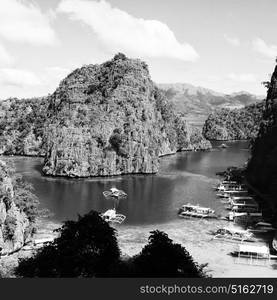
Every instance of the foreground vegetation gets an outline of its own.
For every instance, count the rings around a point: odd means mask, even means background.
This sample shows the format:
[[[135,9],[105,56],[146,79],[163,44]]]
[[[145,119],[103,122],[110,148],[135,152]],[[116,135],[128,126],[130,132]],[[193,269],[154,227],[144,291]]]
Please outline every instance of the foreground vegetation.
[[[96,211],[92,211],[75,221],[66,221],[60,230],[60,236],[52,242],[40,249],[33,257],[22,259],[19,264],[15,272],[17,276],[28,277],[205,277],[204,266],[199,266],[193,259],[184,247],[179,244],[175,244],[164,232],[158,231],[151,231],[149,237],[148,244],[144,246],[140,253],[132,257],[122,257],[118,244],[116,234],[116,230],[103,220]]]

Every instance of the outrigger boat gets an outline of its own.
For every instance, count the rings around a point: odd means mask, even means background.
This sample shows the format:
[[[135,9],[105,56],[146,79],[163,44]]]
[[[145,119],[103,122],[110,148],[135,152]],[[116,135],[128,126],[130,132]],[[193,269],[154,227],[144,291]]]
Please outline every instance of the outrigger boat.
[[[238,249],[230,253],[231,255],[232,256],[240,258],[246,258],[255,259],[270,260],[271,258],[275,258],[274,256],[270,255],[270,252],[268,247],[266,246],[257,246],[241,244]]]
[[[179,217],[186,218],[194,217],[199,218],[217,218],[216,214],[215,216],[215,211],[210,208],[202,207],[198,205],[193,205],[189,203],[184,205],[180,208],[178,213]]]
[[[101,214],[102,219],[109,223],[119,223],[119,224],[123,223],[126,218],[127,217],[121,214],[117,214],[115,208],[114,209],[110,209],[105,212],[106,213]]]
[[[244,198],[236,199],[232,198],[231,197],[230,202],[226,207],[226,209],[231,210],[235,212],[257,212],[259,211],[259,207],[258,203],[252,198],[250,197],[246,197]]]
[[[107,198],[111,197],[114,198],[126,198],[127,196],[127,194],[125,192],[114,187],[110,188],[110,190],[106,191],[103,192],[103,195]]]
[[[271,223],[263,222],[259,222],[257,223],[253,226],[249,226],[248,229],[250,232],[255,233],[268,233],[272,232],[276,230],[277,229],[273,227]]]
[[[217,184],[219,185],[212,187],[217,190],[221,185],[237,185],[239,184],[235,181],[231,181],[223,180],[225,181],[221,181],[220,183]]]
[[[227,216],[222,219],[226,219],[228,221],[234,221],[238,218],[248,218],[252,220],[254,219],[257,220],[261,220],[262,218],[262,212],[239,212],[231,211]]]
[[[229,191],[236,191],[236,190],[238,191],[245,190],[246,186],[243,184],[234,183],[230,183],[224,184],[222,183],[218,185],[215,189],[222,192]]]
[[[254,242],[258,240],[253,237],[253,233],[252,233],[247,230],[240,230],[235,228],[231,228],[223,227],[224,228],[219,228],[219,229],[213,232],[210,232],[214,235],[214,239],[227,241],[236,242]]]
[[[229,198],[229,197],[237,195],[244,196],[248,195],[248,191],[246,190],[227,190],[223,192],[221,192],[216,194],[217,197],[224,198]]]

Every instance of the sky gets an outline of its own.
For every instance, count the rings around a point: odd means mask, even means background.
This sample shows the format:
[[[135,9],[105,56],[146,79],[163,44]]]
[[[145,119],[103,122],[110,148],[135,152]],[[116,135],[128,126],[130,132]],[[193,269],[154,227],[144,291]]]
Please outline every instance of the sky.
[[[261,82],[268,80],[274,67],[277,54],[277,0],[117,0],[0,0],[0,98],[17,97],[32,97],[43,96],[53,92],[64,77],[73,70],[85,64],[101,63],[112,58],[117,52],[124,52],[128,57],[143,59],[148,65],[152,79],[158,83],[187,83],[212,89],[218,92],[227,93],[245,91],[259,95],[265,95],[266,91]]]

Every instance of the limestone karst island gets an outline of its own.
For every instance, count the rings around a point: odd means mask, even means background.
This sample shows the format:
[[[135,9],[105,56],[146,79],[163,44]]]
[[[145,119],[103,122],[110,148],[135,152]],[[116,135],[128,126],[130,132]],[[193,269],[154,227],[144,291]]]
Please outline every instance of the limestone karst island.
[[[274,34],[276,16],[270,11],[267,19],[262,12],[269,7],[258,0],[247,1],[239,8],[234,1],[163,1],[150,9],[153,0],[129,4],[130,1],[96,0],[74,0],[36,1],[2,0],[0,12],[0,278],[203,278],[277,278],[277,269],[277,41]],[[277,11],[277,2],[267,0],[273,8]]]

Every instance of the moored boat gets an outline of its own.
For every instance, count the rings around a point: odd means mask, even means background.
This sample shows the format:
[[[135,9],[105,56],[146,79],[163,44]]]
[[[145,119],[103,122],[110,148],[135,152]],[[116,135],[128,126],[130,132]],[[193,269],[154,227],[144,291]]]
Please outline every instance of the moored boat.
[[[120,199],[128,197],[127,196],[127,194],[125,192],[114,187],[113,187],[111,188],[109,189],[111,190],[105,191],[104,190],[103,195],[107,198],[111,197],[112,198]]]
[[[271,225],[273,224],[266,222],[259,222],[252,226],[249,226],[248,229],[250,232],[257,233],[270,233],[276,231],[276,228]]]
[[[256,246],[252,245],[240,244],[237,250],[231,252],[230,254],[235,257],[242,258],[250,258],[251,260],[256,259],[268,260],[271,258],[270,251],[268,247],[264,245],[260,246]]]
[[[214,239],[227,241],[240,242],[254,242],[258,240],[253,237],[253,233],[252,233],[247,230],[242,230],[240,229],[223,227],[211,233],[214,235]]]
[[[231,211],[224,219],[228,220],[229,221],[234,221],[239,218],[246,218],[250,220],[261,220],[262,218],[262,212],[239,212]]]
[[[225,190],[227,191],[223,191],[216,194],[217,197],[224,198],[228,198],[232,196],[246,196],[248,195],[248,191],[246,190]]]
[[[126,218],[127,217],[121,214],[117,214],[115,209],[114,208],[106,211],[105,213],[101,214],[102,219],[109,223],[119,223],[119,224],[123,223]]]
[[[219,184],[216,188],[216,190],[221,191],[219,192],[232,191],[240,191],[245,190],[246,186],[243,184],[234,183],[230,184],[224,184],[223,183]]]
[[[259,210],[259,206],[257,202],[251,197],[242,197],[238,198],[234,197],[235,198],[230,198],[229,204],[226,207],[226,209],[231,210],[235,212],[258,212]]]
[[[186,218],[194,217],[197,218],[217,218],[216,214],[215,216],[215,211],[210,208],[204,207],[202,207],[198,205],[193,205],[189,203],[184,205],[180,208],[178,213],[179,217]]]

